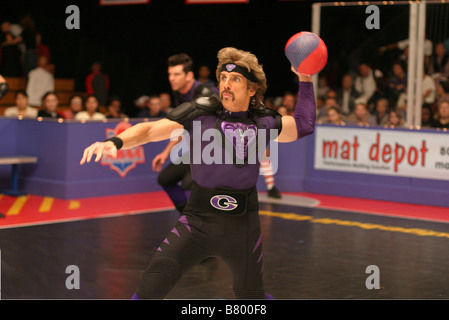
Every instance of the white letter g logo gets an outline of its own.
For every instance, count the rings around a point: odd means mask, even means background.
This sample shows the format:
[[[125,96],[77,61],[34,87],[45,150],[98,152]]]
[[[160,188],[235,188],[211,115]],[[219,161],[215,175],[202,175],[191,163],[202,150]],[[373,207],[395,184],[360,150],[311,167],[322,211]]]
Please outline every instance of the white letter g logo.
[[[215,208],[221,210],[227,211],[234,210],[238,205],[236,199],[230,196],[226,195],[216,195],[210,199],[210,204]]]

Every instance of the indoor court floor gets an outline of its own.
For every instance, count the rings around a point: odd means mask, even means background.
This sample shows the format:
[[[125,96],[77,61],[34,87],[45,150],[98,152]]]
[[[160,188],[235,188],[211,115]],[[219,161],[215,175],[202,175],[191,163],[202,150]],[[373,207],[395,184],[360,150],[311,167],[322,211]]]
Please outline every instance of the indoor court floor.
[[[264,257],[264,278],[266,291],[276,299],[449,299],[449,208],[435,207],[303,193],[288,193],[280,200],[270,200],[262,191],[259,195]],[[179,216],[162,191],[142,194],[70,200],[62,200],[45,197],[29,196],[16,198],[0,195],[0,211],[4,216],[0,221],[1,279],[1,299],[131,299],[139,276],[162,241],[172,228]],[[166,299],[233,299],[230,274],[225,264],[217,258],[209,258],[187,272]],[[75,266],[79,269],[80,288],[68,289],[66,283],[71,275],[68,266]],[[368,266],[377,266],[379,288],[366,287],[372,274]]]

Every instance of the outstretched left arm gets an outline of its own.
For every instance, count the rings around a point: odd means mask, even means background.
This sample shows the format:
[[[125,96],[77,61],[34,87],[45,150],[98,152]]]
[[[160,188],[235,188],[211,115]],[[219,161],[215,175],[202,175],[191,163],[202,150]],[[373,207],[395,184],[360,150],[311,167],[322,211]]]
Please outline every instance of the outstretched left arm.
[[[278,142],[291,142],[311,134],[313,133],[316,119],[316,105],[313,85],[311,76],[301,75],[295,72],[299,78],[299,84],[298,97],[293,116],[282,116],[282,129],[277,139]]]

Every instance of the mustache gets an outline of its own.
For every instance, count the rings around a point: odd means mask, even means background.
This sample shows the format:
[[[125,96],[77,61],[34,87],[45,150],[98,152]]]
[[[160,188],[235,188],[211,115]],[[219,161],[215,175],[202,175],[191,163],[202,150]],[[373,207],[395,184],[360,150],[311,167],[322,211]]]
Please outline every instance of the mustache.
[[[223,98],[223,94],[224,94],[226,93],[231,95],[232,96],[232,100],[235,100],[235,97],[233,92],[229,90],[223,90],[220,95],[222,100]]]

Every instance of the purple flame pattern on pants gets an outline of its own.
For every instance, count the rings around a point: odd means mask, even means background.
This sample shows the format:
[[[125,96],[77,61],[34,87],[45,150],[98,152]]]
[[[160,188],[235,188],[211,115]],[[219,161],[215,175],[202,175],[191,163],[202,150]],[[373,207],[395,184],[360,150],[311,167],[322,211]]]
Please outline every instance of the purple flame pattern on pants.
[[[184,225],[189,232],[190,234],[191,232],[191,228],[185,215],[183,215],[177,220],[180,222]],[[181,236],[176,226],[169,232],[174,234],[179,238],[181,238]],[[163,244],[169,245],[170,243],[168,239],[166,237],[163,242]],[[162,252],[162,247],[161,249],[162,243],[161,246],[158,247],[157,250],[158,251]]]
[[[251,253],[254,254],[261,244],[262,240],[262,235],[260,235]],[[258,263],[262,260],[263,256],[263,249],[261,249],[260,252],[259,259],[258,257],[257,263]],[[261,269],[261,273],[263,273],[264,265],[262,262]]]

